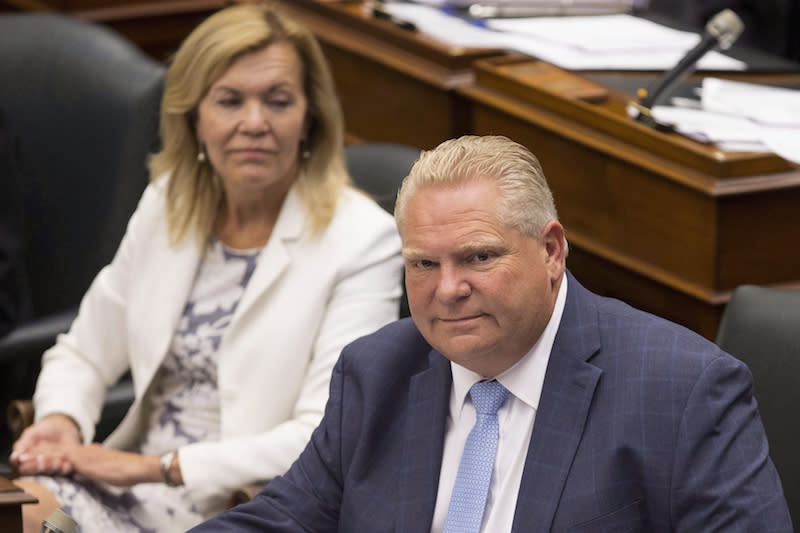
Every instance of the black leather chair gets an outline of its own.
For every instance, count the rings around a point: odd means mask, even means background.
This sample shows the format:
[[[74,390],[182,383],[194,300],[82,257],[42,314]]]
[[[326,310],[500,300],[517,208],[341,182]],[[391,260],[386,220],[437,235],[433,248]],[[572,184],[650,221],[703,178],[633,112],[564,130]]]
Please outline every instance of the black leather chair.
[[[397,193],[403,180],[408,174],[413,163],[418,159],[421,151],[417,148],[401,144],[389,143],[365,143],[348,145],[345,150],[347,168],[350,173],[355,185],[369,194],[388,213],[393,214]],[[404,286],[400,307],[400,318],[410,316],[407,299]]]
[[[158,148],[158,114],[165,67],[148,57],[126,39],[106,28],[53,13],[0,14],[0,106],[19,175],[20,203],[24,220],[24,266],[30,287],[32,317],[0,339],[0,373],[14,376],[14,384],[3,384],[2,400],[31,396],[42,352],[54,343],[55,336],[68,328],[81,298],[100,269],[111,260],[148,179],[147,156]]]
[[[795,410],[800,403],[800,289],[777,289],[747,285],[736,288],[724,312],[716,341],[719,346],[747,364],[753,373],[755,394],[770,446],[770,454],[780,474],[784,490],[795,525],[800,523],[800,427]]]
[[[393,214],[396,195],[403,180],[408,174],[411,167],[420,155],[420,149],[406,145],[391,143],[364,143],[348,145],[345,149],[346,164],[355,185],[371,195],[388,213]]]
[[[5,122],[5,118],[0,107],[0,339],[18,324],[30,317],[30,299],[25,271],[23,265],[23,251],[24,242],[22,233],[23,219],[21,196],[19,189],[20,180],[18,175],[16,162]]]

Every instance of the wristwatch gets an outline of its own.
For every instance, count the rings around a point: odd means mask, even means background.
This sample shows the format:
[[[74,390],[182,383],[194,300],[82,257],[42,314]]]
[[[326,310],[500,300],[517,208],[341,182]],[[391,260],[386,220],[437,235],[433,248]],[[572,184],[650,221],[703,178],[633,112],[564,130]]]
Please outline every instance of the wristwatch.
[[[159,462],[160,464],[160,469],[164,483],[169,486],[176,486],[178,485],[171,476],[171,470],[172,464],[177,455],[177,450],[172,450],[160,456]]]

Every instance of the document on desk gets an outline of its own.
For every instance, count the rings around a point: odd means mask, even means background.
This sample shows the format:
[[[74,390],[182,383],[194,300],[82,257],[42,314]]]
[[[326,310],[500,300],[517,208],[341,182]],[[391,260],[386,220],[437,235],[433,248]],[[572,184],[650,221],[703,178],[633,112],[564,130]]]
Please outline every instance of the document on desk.
[[[642,0],[499,0],[423,0],[411,0],[416,3],[438,6],[443,6],[461,8],[468,8],[474,5],[479,5],[516,8],[519,7],[528,7],[533,8],[540,7],[544,8],[557,7],[567,8],[571,7],[582,8],[613,8],[616,10],[629,10],[636,6],[642,5]]]
[[[758,123],[779,127],[795,127],[800,129],[800,90],[768,86],[750,83],[732,81],[709,77],[704,79],[702,85],[701,99],[702,107],[707,110],[731,115],[742,116]]]
[[[800,165],[800,91],[782,88],[710,78],[705,78],[702,83],[700,109],[689,109],[673,106],[657,106],[652,110],[655,118],[660,122],[674,126],[677,131],[703,142],[713,143],[722,149],[730,151],[771,151],[788,160]]]
[[[647,20],[628,15],[606,15],[590,16],[509,18],[478,20],[458,17],[446,10],[433,6],[396,2],[386,3],[386,10],[396,16],[413,22],[419,30],[453,46],[476,47],[493,47],[514,50],[571,70],[666,70],[674,66],[701,37],[697,34],[670,29]],[[737,71],[747,68],[744,63],[717,52],[709,52],[699,62],[698,69]]]
[[[547,17],[508,19],[494,19],[487,21],[487,28],[498,31],[526,35],[551,42],[578,48],[587,52],[604,53],[612,52],[643,51],[686,50],[697,44],[701,38],[697,33],[676,30],[651,21],[624,14],[593,17]]]
[[[438,8],[421,5],[405,3],[389,3],[384,6],[384,10],[398,17],[414,23],[418,30],[452,46],[498,48],[505,48],[504,35],[498,32],[492,31],[480,25],[473,24],[466,20],[452,15]]]

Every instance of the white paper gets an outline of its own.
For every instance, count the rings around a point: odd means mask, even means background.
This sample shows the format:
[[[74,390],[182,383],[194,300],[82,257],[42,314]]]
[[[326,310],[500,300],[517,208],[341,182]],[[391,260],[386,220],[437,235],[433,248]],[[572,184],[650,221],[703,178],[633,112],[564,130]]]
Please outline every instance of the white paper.
[[[710,78],[706,78],[703,82],[701,102],[703,109],[689,109],[667,106],[656,106],[652,111],[657,121],[675,126],[676,130],[700,141],[713,143],[722,149],[733,151],[771,151],[789,161],[800,164],[800,91]]]
[[[695,109],[687,109],[669,106],[657,106],[652,109],[652,114],[658,122],[675,126],[680,132],[693,135],[701,134],[709,142],[723,141],[740,142],[746,142],[759,141],[759,132],[747,118],[722,114]]]
[[[496,48],[504,48],[505,46],[503,34],[487,30],[457,17],[452,16],[438,9],[422,5],[406,4],[390,4],[386,6],[386,11],[402,19],[413,22],[418,30],[434,37],[443,42],[452,46]]]
[[[634,51],[623,53],[590,53],[578,49],[528,37],[509,34],[503,40],[507,48],[529,55],[570,70],[607,70],[666,71],[675,66],[684,55],[684,51],[677,50],[653,51]],[[699,70],[713,70],[736,71],[742,70],[746,67],[742,62],[713,51],[706,54],[698,63]]]
[[[740,141],[721,141],[714,144],[722,150],[732,152],[771,152],[770,148],[761,141],[754,141],[748,142]]]
[[[773,152],[787,160],[800,164],[800,128],[762,128],[761,136],[763,142]]]
[[[547,17],[520,19],[526,21],[527,32],[493,30],[451,15],[438,8],[417,4],[391,3],[385,7],[391,14],[414,23],[420,31],[452,46],[501,48],[517,51],[571,70],[648,70],[665,71],[673,67],[696,42],[699,37],[677,32],[646,20],[624,15],[588,17]],[[698,69],[736,71],[746,69],[744,63],[714,51],[705,55],[698,63]],[[630,34],[629,42],[639,42],[638,47],[623,46],[624,38],[612,42],[590,45],[592,40],[603,41],[604,37],[588,37],[584,35],[587,27],[594,27],[594,31],[604,35],[611,33]],[[542,32],[548,34],[548,38],[531,34],[533,25],[542,22]],[[656,35],[651,44],[644,44],[644,36],[651,32]],[[662,47],[656,45],[664,34],[671,36]],[[602,22],[603,20],[622,21],[619,27]],[[565,36],[561,41],[555,40],[558,32]],[[497,18],[484,24],[494,24]],[[665,30],[656,32],[653,27]]]
[[[766,125],[796,127],[800,128],[800,91],[749,83],[731,81],[714,78],[704,78],[702,86],[702,104],[704,109],[746,117],[756,122]]]
[[[494,30],[531,36],[567,46],[575,47],[588,52],[681,51],[685,52],[700,41],[700,36],[695,33],[676,30],[641,18],[621,14],[615,15],[564,17],[546,17],[507,19],[489,19],[486,26]]]

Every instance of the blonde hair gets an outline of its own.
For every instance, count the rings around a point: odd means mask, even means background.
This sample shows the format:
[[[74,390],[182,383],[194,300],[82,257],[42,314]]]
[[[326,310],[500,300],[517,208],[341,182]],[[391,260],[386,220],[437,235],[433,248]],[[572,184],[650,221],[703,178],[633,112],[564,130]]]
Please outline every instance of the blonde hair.
[[[404,181],[398,194],[395,211],[395,217],[399,232],[403,233],[406,207],[409,200],[420,188],[443,185],[455,186],[479,179],[494,180],[501,192],[501,204],[498,216],[501,223],[514,227],[526,235],[538,239],[547,223],[558,218],[552,195],[538,160],[527,148],[503,136],[468,136],[445,141],[432,150],[423,152]]]
[[[241,4],[221,10],[201,23],[184,41],[174,57],[167,73],[161,109],[160,126],[163,149],[152,157],[150,164],[151,181],[156,181],[168,174],[167,206],[170,240],[174,245],[189,233],[194,233],[201,243],[205,243],[224,199],[222,183],[211,165],[198,162],[197,155],[200,150],[196,129],[197,109],[202,99],[210,88],[240,56],[262,50],[273,43],[288,42],[295,48],[303,64],[304,87],[308,104],[309,130],[305,145],[311,156],[301,161],[297,185],[298,193],[308,212],[307,219],[312,232],[318,232],[328,224],[333,216],[340,193],[350,182],[345,166],[343,151],[343,119],[330,72],[320,46],[310,31],[273,6],[265,4]]]

